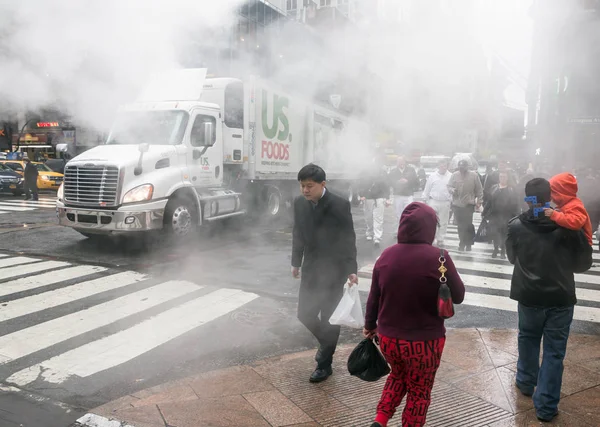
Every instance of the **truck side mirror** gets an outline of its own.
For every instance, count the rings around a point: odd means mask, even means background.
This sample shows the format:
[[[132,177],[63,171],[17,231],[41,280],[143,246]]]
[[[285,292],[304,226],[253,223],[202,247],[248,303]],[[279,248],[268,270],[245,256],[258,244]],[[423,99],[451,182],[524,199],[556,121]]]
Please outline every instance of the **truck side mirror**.
[[[204,146],[210,147],[214,145],[215,141],[213,138],[214,128],[214,126],[212,122],[205,122],[204,125]]]

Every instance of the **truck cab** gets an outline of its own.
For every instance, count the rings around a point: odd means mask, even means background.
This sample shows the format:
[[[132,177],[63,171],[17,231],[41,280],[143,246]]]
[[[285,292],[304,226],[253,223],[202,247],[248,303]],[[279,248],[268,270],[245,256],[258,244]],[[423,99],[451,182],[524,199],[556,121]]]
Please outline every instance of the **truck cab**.
[[[106,143],[81,154],[70,161],[65,168],[65,182],[58,193],[57,212],[60,224],[71,227],[87,236],[126,233],[163,229],[178,236],[185,236],[203,222],[241,214],[239,194],[223,188],[223,160],[222,113],[217,104],[189,102],[157,102],[137,103],[122,107]]]

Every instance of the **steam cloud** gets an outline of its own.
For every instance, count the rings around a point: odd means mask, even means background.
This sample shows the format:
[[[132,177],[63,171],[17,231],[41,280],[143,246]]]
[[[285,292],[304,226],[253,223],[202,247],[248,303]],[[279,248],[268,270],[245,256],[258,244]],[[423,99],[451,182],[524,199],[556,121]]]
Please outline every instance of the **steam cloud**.
[[[105,128],[110,121],[117,105],[132,99],[153,72],[180,67],[178,59],[190,36],[201,37],[203,33],[228,25],[233,16],[232,11],[240,0],[168,0],[94,0],[88,1],[66,0],[0,0],[0,104],[0,110],[16,111],[56,105],[92,127]]]
[[[182,66],[180,58],[193,52],[193,45],[216,43],[216,34],[236,22],[235,10],[242,0],[89,0],[0,0],[0,111],[32,110],[49,105],[55,105],[89,126],[104,130],[111,123],[117,105],[132,100],[150,75],[158,71]],[[424,20],[401,25],[391,20],[386,25],[372,20],[345,29],[333,30],[308,42],[305,30],[296,25],[288,25],[272,42],[272,55],[281,52],[282,62],[274,71],[281,80],[291,82],[288,92],[301,93],[310,98],[326,81],[335,81],[343,73],[348,78],[338,89],[346,91],[358,88],[357,81],[366,82],[364,91],[355,91],[352,95],[367,102],[366,118],[374,129],[401,125],[405,130],[404,140],[417,140],[421,149],[436,143],[441,146],[459,136],[453,130],[462,128],[473,109],[485,111],[490,101],[486,80],[491,55],[483,43],[493,43],[510,37],[513,57],[522,67],[521,74],[526,76],[528,65],[521,60],[528,57],[531,24],[526,15],[527,5],[515,0],[498,3],[487,8],[476,8],[476,16],[433,12]],[[364,136],[344,143],[357,160],[363,159]],[[495,35],[482,40],[481,28],[495,29]],[[415,1],[412,13],[416,16],[420,13],[420,1]],[[240,63],[239,67],[252,68],[249,64]]]

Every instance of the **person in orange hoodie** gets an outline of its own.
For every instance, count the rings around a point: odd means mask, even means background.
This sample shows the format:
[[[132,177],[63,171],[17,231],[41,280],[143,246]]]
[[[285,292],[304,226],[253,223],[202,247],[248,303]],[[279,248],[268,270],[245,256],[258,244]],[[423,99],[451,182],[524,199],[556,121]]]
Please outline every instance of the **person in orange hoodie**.
[[[569,173],[562,173],[555,176],[550,179],[552,201],[557,205],[557,210],[548,208],[544,210],[545,215],[557,224],[565,228],[573,230],[583,230],[588,241],[591,247],[593,245],[591,220],[582,201],[577,197],[578,185],[575,176]]]

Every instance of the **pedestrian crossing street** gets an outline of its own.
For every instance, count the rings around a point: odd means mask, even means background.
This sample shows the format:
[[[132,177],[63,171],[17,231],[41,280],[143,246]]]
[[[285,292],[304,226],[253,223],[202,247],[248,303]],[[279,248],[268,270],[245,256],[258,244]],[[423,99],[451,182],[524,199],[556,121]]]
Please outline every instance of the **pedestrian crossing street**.
[[[58,384],[71,380],[82,380],[130,361],[182,335],[228,314],[258,298],[255,294],[234,289],[205,287],[191,282],[177,280],[161,281],[133,271],[116,271],[101,266],[81,265],[30,257],[0,254],[0,378],[10,384],[23,387],[37,381]]]
[[[16,199],[14,198],[0,198],[0,215],[7,214],[13,214],[21,212],[34,211],[40,209],[56,209],[56,196],[40,196],[38,201],[30,200],[26,201],[21,198]]]
[[[500,258],[492,259],[493,245],[485,243],[476,243],[472,248],[472,252],[458,252],[458,234],[456,225],[449,224],[445,241],[445,245],[466,286],[464,305],[515,312],[517,311],[517,303],[509,298],[510,287],[513,267],[508,261]],[[600,254],[598,250],[598,241],[594,238],[594,252],[593,257],[594,263],[591,269],[584,274],[575,274],[578,304],[575,308],[574,319],[584,321],[600,323]],[[368,277],[373,265],[362,268],[359,274]],[[368,293],[370,283],[363,280],[360,290]],[[476,230],[481,221],[480,215],[476,214],[474,221]]]

